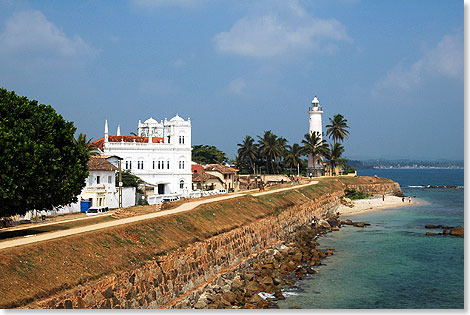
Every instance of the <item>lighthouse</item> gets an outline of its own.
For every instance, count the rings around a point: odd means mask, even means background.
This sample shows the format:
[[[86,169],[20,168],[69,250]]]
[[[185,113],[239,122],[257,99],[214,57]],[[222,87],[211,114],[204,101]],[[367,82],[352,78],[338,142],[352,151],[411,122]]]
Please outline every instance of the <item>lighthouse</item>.
[[[322,131],[322,115],[323,111],[317,96],[315,96],[311,103],[311,105],[308,112],[309,116],[309,133],[311,134],[315,133],[322,139],[323,132]],[[307,175],[310,177],[315,177],[324,175],[323,159],[321,155],[314,155],[308,154],[308,160]]]

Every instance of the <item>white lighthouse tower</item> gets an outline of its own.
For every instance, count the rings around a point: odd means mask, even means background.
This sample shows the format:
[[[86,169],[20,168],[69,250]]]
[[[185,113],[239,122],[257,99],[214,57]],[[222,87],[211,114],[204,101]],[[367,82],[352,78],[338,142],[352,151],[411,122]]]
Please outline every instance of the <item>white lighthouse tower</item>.
[[[313,104],[309,108],[309,133],[311,134],[315,133],[322,139],[323,132],[322,131],[322,108],[316,96],[315,96],[311,103]],[[308,157],[308,161],[307,174],[310,177],[314,176],[315,177],[324,175],[323,159],[321,155],[314,156],[310,154]]]

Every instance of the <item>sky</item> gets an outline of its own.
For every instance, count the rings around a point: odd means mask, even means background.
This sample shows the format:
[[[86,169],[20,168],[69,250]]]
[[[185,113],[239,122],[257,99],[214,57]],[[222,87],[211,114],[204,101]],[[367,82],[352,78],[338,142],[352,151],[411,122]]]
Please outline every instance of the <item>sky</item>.
[[[464,6],[462,1],[391,0],[233,1],[207,0],[30,1],[0,0],[0,87],[53,106],[66,120],[73,121],[78,131],[96,139],[103,137],[106,118],[112,135],[120,124],[122,136],[137,131],[138,120],[171,118],[177,114],[192,121],[192,144],[214,145],[233,158],[246,134],[256,139],[268,130],[287,139],[289,144],[300,143],[308,129],[308,108],[315,95],[323,108],[323,127],[334,114],[343,114],[350,127],[350,137],[344,143],[346,157],[350,159],[441,159],[464,160]]]

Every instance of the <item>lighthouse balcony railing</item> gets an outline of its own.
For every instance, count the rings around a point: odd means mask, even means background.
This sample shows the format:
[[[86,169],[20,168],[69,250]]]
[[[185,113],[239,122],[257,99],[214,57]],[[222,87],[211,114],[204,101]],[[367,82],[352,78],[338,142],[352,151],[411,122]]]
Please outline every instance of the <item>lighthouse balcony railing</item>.
[[[309,109],[309,111],[322,111],[322,107],[320,106],[310,106]]]

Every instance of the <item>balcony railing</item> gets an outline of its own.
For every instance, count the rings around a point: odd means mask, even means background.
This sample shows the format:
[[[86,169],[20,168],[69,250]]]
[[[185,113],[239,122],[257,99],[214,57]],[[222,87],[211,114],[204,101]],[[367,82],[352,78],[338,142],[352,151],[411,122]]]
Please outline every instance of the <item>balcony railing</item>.
[[[317,107],[311,106],[309,107],[309,111],[322,111],[322,107],[320,106],[315,106]]]

